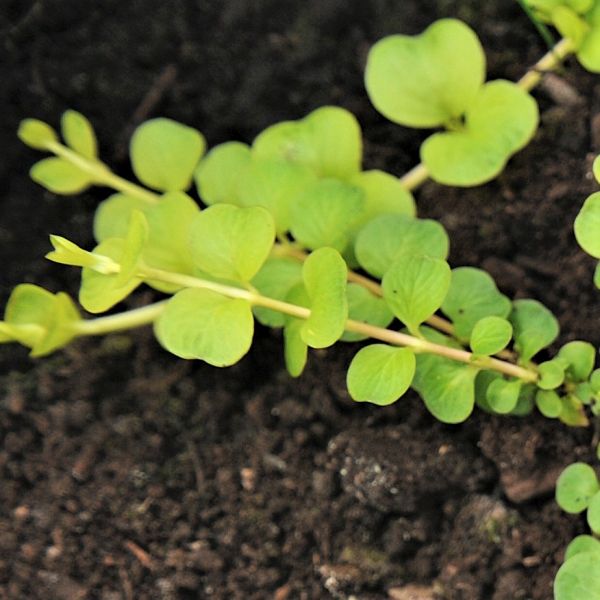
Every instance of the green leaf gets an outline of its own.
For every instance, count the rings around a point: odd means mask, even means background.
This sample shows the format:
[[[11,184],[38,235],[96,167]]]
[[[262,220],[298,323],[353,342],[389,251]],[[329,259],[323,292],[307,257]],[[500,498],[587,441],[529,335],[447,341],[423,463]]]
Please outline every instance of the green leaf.
[[[68,110],[63,113],[61,120],[61,127],[62,135],[66,143],[72,150],[88,159],[95,160],[98,156],[97,142],[94,130],[88,119],[80,113],[73,110]]]
[[[509,414],[517,405],[522,383],[520,380],[506,380],[502,378],[498,378],[493,380],[488,387],[486,393],[487,404],[492,411],[499,414]]]
[[[497,371],[482,370],[477,373],[475,381],[475,403],[483,410],[489,413],[493,413],[494,412],[488,404],[487,395],[487,390],[493,381],[502,377]]]
[[[570,542],[565,552],[565,562],[574,556],[583,553],[593,553],[600,554],[600,540],[597,539],[589,535],[579,535]]]
[[[92,178],[86,173],[63,158],[52,157],[41,160],[34,164],[30,171],[30,176],[32,180],[54,193],[59,194],[68,195],[80,193],[89,187],[92,182]]]
[[[310,301],[310,316],[305,322],[301,332],[303,341],[309,346],[315,348],[322,348],[330,346],[342,337],[348,313],[348,304],[346,294],[347,268],[343,259],[337,251],[331,248],[322,248],[311,253],[304,263],[302,270],[304,285]]]
[[[485,78],[485,55],[476,34],[465,24],[455,19],[443,19],[432,24],[420,36],[393,35],[380,40],[370,49],[365,74],[365,83],[370,100],[378,111],[393,122],[412,127],[432,128],[440,126],[460,117],[473,102],[477,93]]]
[[[277,232],[282,233],[290,229],[290,208],[296,196],[315,181],[316,177],[308,167],[285,162],[280,159],[268,159],[264,160],[251,160],[239,179],[238,192],[239,203],[243,206],[261,206],[270,212],[275,222]]]
[[[543,362],[538,367],[538,369],[540,378],[537,384],[542,390],[552,390],[557,388],[563,383],[565,375],[565,368],[563,362],[557,359]]]
[[[594,159],[594,161],[592,167],[592,169],[594,177],[599,184],[600,182],[600,155]]]
[[[533,412],[535,405],[535,400],[536,386],[533,384],[523,384],[521,387],[519,396],[516,407],[510,412],[510,415],[521,417],[529,415]]]
[[[594,393],[592,388],[588,381],[577,384],[573,393],[582,403],[587,405],[591,403]]]
[[[477,368],[435,355],[419,354],[417,358],[417,367],[412,386],[423,399],[428,410],[440,421],[453,424],[465,421],[472,412],[475,400],[475,378],[478,372]]]
[[[554,390],[538,390],[535,398],[538,409],[542,415],[548,418],[555,418],[559,417],[562,411],[563,405],[559,396]]]
[[[20,122],[17,134],[20,140],[29,147],[39,150],[47,150],[49,144],[55,143],[59,141],[56,132],[47,124],[41,120],[28,118]]]
[[[492,316],[507,318],[511,310],[511,304],[509,299],[499,292],[494,281],[490,275],[484,271],[470,267],[460,267],[452,270],[452,276],[450,288],[441,308],[444,313],[451,319],[455,327],[455,333],[460,339],[469,340],[476,323],[485,317]]]
[[[138,277],[134,277],[124,282],[121,273],[109,274],[102,274],[88,267],[82,269],[82,278],[79,293],[79,302],[86,311],[93,313],[101,313],[106,311],[123,300],[141,284],[142,280]],[[111,238],[102,242],[92,250],[94,254],[105,256],[119,264],[126,253],[126,240],[121,238]],[[130,270],[132,255],[128,253],[128,271]]]
[[[512,337],[512,325],[505,319],[495,316],[490,316],[483,318],[476,323],[471,334],[470,344],[472,349],[476,354],[489,355],[495,354],[506,348]]]
[[[560,507],[566,512],[572,514],[577,514],[583,512],[589,505],[591,500],[600,490],[600,486],[595,470],[589,465],[581,462],[577,462],[570,465],[564,469],[558,479],[556,487],[556,500]]]
[[[194,173],[194,177],[199,195],[204,204],[209,205],[224,203],[239,205],[238,193],[239,185],[239,179],[250,162],[251,156],[250,147],[240,142],[227,142],[213,148],[199,163]]]
[[[451,276],[450,268],[445,261],[427,256],[403,256],[400,260],[394,263],[385,274],[382,281],[383,296],[390,308],[398,319],[404,323],[413,334],[418,334],[418,327],[440,307],[449,289]]]
[[[593,278],[594,284],[595,286],[600,289],[600,261],[596,266],[594,274],[594,280]]]
[[[242,299],[231,299],[209,290],[197,289],[184,289],[171,298],[155,324],[155,334],[162,346],[175,355],[185,359],[199,359],[218,367],[228,366],[237,362],[247,353],[251,346],[254,328],[254,322],[250,303]]]
[[[590,375],[594,367],[596,352],[595,348],[590,343],[581,341],[573,341],[564,345],[558,352],[558,357],[566,361],[567,366],[566,373],[571,380],[578,382],[585,381]]]
[[[446,185],[469,187],[482,184],[495,178],[503,169],[509,158],[528,143],[536,132],[539,116],[537,104],[531,96],[512,82],[497,80],[489,83],[482,87],[467,113],[464,126],[455,131],[437,133],[428,138],[421,147],[421,158],[433,180]]]
[[[291,231],[295,239],[304,246],[313,250],[329,245],[342,253],[349,241],[352,228],[362,216],[365,204],[364,193],[359,188],[337,180],[329,179],[322,179],[306,187],[296,196],[290,209],[291,221]]]
[[[595,535],[600,535],[600,490],[591,499],[588,507],[587,514],[587,521],[590,528]]]
[[[288,258],[269,258],[252,280],[252,285],[264,296],[278,300],[286,300],[288,295],[293,288],[302,282],[302,265],[299,261]],[[286,316],[282,313],[258,306],[253,309],[256,317],[261,324],[272,327],[283,327],[286,321]]]
[[[600,556],[595,553],[581,553],[571,558],[562,565],[557,574],[554,583],[554,600],[600,600]]]
[[[135,130],[130,143],[130,154],[133,170],[137,178],[148,187],[162,191],[183,191],[189,188],[194,171],[205,150],[206,144],[203,136],[196,130],[167,118],[156,118],[145,122]]]
[[[523,361],[528,361],[542,349],[550,345],[557,337],[559,333],[559,323],[549,310],[538,301],[525,299],[513,302],[513,310],[509,318],[513,326],[515,342],[514,346]]]
[[[407,348],[398,348],[382,344],[374,344],[363,348],[356,354],[351,363],[347,375],[347,384],[350,395],[357,402],[369,402],[383,406],[388,405],[398,400],[409,388],[415,372],[416,361],[414,352]]]
[[[412,217],[416,217],[416,208],[414,199],[411,193],[405,189],[399,178],[385,172],[377,170],[358,172],[348,182],[362,189],[365,194],[366,201],[364,214],[361,220],[361,224],[365,224],[379,215],[389,213],[406,215]]]
[[[284,356],[286,368],[292,377],[299,377],[302,373],[306,365],[308,353],[308,345],[303,341],[302,332],[305,322],[301,319],[290,317],[286,317],[284,329]],[[301,283],[293,287],[287,296],[286,301],[299,306],[308,307],[310,302],[309,298],[303,284]]]
[[[447,234],[441,224],[436,221],[425,219],[417,219],[404,215],[385,214],[374,219],[362,228],[358,234],[355,245],[355,253],[360,266],[372,275],[380,279],[395,262],[408,255],[422,255],[438,259],[446,259],[449,251],[449,242]]]
[[[241,208],[226,204],[218,204],[209,207],[197,215],[191,225],[190,249],[195,266],[214,277],[243,282],[248,282],[255,276],[267,258],[272,248],[275,236],[274,222],[269,212],[260,207]]]
[[[590,377],[590,383],[592,390],[596,393],[600,393],[600,369],[595,369],[592,373]]]
[[[575,220],[574,228],[577,241],[583,250],[595,258],[600,259],[600,192],[596,192],[587,198],[581,210]]]
[[[569,394],[561,399],[562,409],[559,418],[564,424],[574,427],[585,427],[589,426],[589,421],[588,419],[582,403],[574,394]]]
[[[383,299],[378,296],[376,296],[363,286],[355,283],[349,283],[347,286],[348,310],[348,317],[349,319],[385,328],[392,322],[394,316]],[[345,331],[341,340],[347,342],[353,342],[362,340],[368,337],[362,334]]]
[[[333,106],[326,106],[315,110],[302,120],[281,122],[267,128],[253,141],[253,155],[260,159],[281,159],[292,163],[309,167],[319,176],[346,179],[359,171],[362,157],[362,143],[360,127],[355,117],[347,110]]]
[[[589,28],[585,21],[573,10],[566,6],[559,6],[552,11],[552,22],[563,38],[570,39],[575,49],[580,47],[588,32]]]
[[[120,272],[120,265],[108,257],[92,253],[84,250],[69,240],[63,237],[55,235],[50,235],[50,240],[54,250],[46,254],[45,258],[57,263],[73,266],[86,267],[103,274],[113,274]]]
[[[590,30],[583,40],[577,52],[577,57],[582,66],[591,72],[598,73],[600,70],[600,2],[595,2],[593,7],[586,16],[586,21],[590,28]]]

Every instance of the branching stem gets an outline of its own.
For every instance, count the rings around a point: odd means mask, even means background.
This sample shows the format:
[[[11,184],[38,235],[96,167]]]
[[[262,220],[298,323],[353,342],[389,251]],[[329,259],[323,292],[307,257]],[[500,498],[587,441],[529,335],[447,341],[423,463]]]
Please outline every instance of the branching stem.
[[[103,335],[117,331],[127,330],[152,323],[161,313],[165,308],[167,301],[165,300],[150,305],[116,314],[97,318],[79,321],[76,326],[76,332],[78,336],[91,335]]]

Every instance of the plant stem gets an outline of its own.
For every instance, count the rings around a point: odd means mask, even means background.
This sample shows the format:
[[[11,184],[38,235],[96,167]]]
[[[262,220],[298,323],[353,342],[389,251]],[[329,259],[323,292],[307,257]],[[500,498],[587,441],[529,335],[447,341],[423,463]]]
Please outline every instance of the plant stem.
[[[95,183],[110,187],[127,195],[138,198],[153,204],[157,202],[159,198],[158,195],[113,173],[107,165],[100,161],[86,158],[57,142],[49,142],[46,147],[50,151],[69,162],[90,175]]]
[[[116,314],[98,318],[79,321],[76,326],[76,333],[78,336],[89,335],[102,335],[113,332],[125,330],[149,324],[153,322],[161,313],[165,307],[167,302],[166,300],[136,309]]]
[[[416,352],[423,352],[433,354],[482,368],[499,372],[509,376],[518,378],[526,382],[536,382],[539,376],[536,371],[490,357],[475,358],[470,352],[441,345],[403,333],[352,320],[346,320],[345,327],[347,331],[354,332],[398,346],[412,347]],[[143,266],[139,273],[140,277],[172,283],[187,288],[193,288],[210,290],[230,298],[247,300],[252,305],[259,306],[280,312],[297,318],[306,319],[310,316],[310,309],[282,301],[263,296],[258,293],[235,287],[186,275],[169,272]]]
[[[406,190],[411,191],[419,187],[429,179],[429,173],[426,167],[423,163],[419,163],[400,178],[400,181]]]

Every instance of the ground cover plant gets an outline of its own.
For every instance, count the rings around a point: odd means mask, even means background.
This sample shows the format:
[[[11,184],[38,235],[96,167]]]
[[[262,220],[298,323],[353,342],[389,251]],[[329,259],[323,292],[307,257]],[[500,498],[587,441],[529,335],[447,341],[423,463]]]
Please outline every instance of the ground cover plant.
[[[421,150],[423,164],[415,177],[399,180],[383,171],[361,171],[361,132],[352,114],[336,107],[318,108],[301,121],[280,123],[263,131],[250,146],[231,141],[215,148],[204,157],[205,141],[200,132],[166,119],[153,119],[135,130],[130,147],[132,169],[145,188],[120,178],[98,160],[95,134],[86,118],[72,110],[63,115],[61,129],[64,144],[47,124],[30,119],[19,128],[22,141],[57,155],[35,164],[31,177],[55,193],[77,193],[96,183],[118,191],[99,205],[93,226],[97,247],[88,252],[58,234],[51,237],[50,260],[83,268],[79,302],[90,314],[107,312],[144,284],[172,296],[169,300],[96,319],[82,319],[68,295],[50,293],[29,283],[17,287],[10,299],[1,329],[2,341],[17,341],[31,348],[32,356],[45,356],[78,336],[102,334],[153,322],[157,339],[166,349],[183,358],[198,358],[219,367],[236,363],[251,347],[255,319],[267,326],[283,328],[286,365],[292,376],[301,375],[310,348],[325,348],[338,341],[378,340],[358,351],[349,367],[347,383],[353,399],[385,405],[396,401],[412,385],[433,415],[445,423],[463,422],[477,406],[492,413],[523,415],[535,410],[571,425],[586,425],[598,401],[594,346],[582,341],[566,343],[553,358],[536,365],[532,359],[558,337],[558,324],[548,309],[533,299],[508,300],[484,271],[470,267],[449,268],[449,239],[439,222],[417,218],[410,190],[427,174],[440,183],[469,186],[494,178],[512,154],[524,146],[537,128],[537,105],[521,86],[504,81],[483,84],[483,54],[473,33],[459,21],[447,20],[434,24],[420,38],[396,37],[379,43],[367,62],[367,87],[375,105],[392,120],[409,125],[448,128],[426,140]],[[388,69],[406,54],[440,69],[441,89],[396,90],[392,100],[407,99],[405,105],[387,107],[385,80],[391,78]],[[464,39],[459,50],[473,59],[466,73],[472,84],[464,86],[465,74],[448,68],[448,40]],[[587,251],[586,237],[593,240],[594,212],[585,208],[575,231]],[[194,179],[205,208],[201,210],[187,193]],[[429,108],[419,97],[424,92],[437,101]],[[427,48],[441,49],[443,61]],[[399,52],[387,60],[386,52]]]

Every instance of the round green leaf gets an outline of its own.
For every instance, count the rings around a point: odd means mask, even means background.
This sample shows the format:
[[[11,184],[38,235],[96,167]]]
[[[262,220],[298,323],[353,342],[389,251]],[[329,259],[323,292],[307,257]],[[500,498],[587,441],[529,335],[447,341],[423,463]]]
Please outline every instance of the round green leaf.
[[[418,333],[418,326],[433,314],[441,305],[449,289],[451,276],[450,268],[445,261],[425,256],[417,256],[405,255],[391,266],[384,276],[382,281],[383,295],[388,305],[397,317],[414,333]]]
[[[139,126],[135,131],[130,142],[130,154],[133,170],[137,178],[148,187],[162,191],[182,191],[189,188],[195,168],[204,152],[206,144],[204,138],[197,130],[166,118],[157,118],[148,121]]]
[[[577,57],[579,61],[588,71],[596,73],[600,72],[600,2],[595,2],[592,8],[585,17],[587,23],[590,28],[589,32],[584,38],[579,47],[577,53]]]
[[[446,259],[449,251],[449,241],[448,236],[442,225],[436,221],[425,219],[417,219],[404,215],[384,214],[370,221],[358,233],[355,244],[355,253],[360,266],[372,275],[381,279],[392,264],[407,255],[422,255],[440,259]]]
[[[286,316],[283,334],[284,342],[284,356],[286,368],[290,375],[295,378],[301,375],[305,367],[308,355],[308,347],[302,337],[302,330],[305,322],[301,319]],[[309,307],[310,301],[302,282],[293,287],[286,297],[286,301],[299,306]]]
[[[585,381],[591,374],[595,362],[596,350],[593,345],[587,342],[579,341],[573,341],[564,345],[558,352],[558,357],[566,361],[567,367],[567,374],[572,380],[578,382]]]
[[[304,284],[310,303],[310,317],[305,321],[301,331],[303,341],[309,346],[315,348],[322,348],[330,346],[340,339],[344,331],[346,320],[348,316],[348,305],[346,293],[347,271],[347,266],[340,254],[332,248],[322,248],[311,253],[303,264],[302,273]]]
[[[460,117],[472,103],[485,78],[485,57],[477,35],[465,24],[455,19],[443,19],[434,23],[418,36],[395,35],[382,39],[373,46],[369,54],[365,74],[365,83],[370,100],[378,111],[393,122],[412,127],[437,127]]]
[[[68,110],[62,114],[61,123],[61,127],[62,135],[67,145],[73,150],[86,158],[94,160],[98,155],[97,142],[94,130],[88,119],[80,113],[73,110]]]
[[[274,221],[269,212],[260,207],[241,208],[226,204],[216,204],[204,210],[195,217],[191,225],[190,240],[190,250],[195,264],[198,268],[214,277],[243,282],[249,282],[259,270],[270,253],[275,237]]]
[[[488,387],[486,393],[487,404],[492,411],[499,414],[509,414],[517,405],[522,384],[521,380],[507,380],[499,378],[493,380]]]
[[[600,393],[600,367],[599,369],[595,369],[592,373],[590,377],[590,383],[592,390],[596,393]]]
[[[528,361],[538,352],[552,343],[559,334],[559,323],[549,310],[538,301],[526,299],[513,302],[513,310],[509,318],[513,326],[515,345],[515,349],[524,361]]]
[[[563,406],[561,399],[557,393],[553,390],[538,390],[535,399],[537,407],[541,414],[548,418],[556,418],[560,416]]]
[[[397,348],[382,344],[373,344],[362,349],[356,354],[351,363],[347,375],[347,384],[350,395],[355,401],[364,402],[369,402],[383,406],[388,405],[398,400],[409,388],[414,375],[416,363],[415,356],[411,349],[403,348]]]
[[[597,539],[589,535],[579,535],[570,542],[565,552],[565,562],[577,554],[586,553],[593,553],[600,554],[600,540]]]
[[[291,223],[291,231],[295,239],[310,250],[328,246],[342,252],[349,242],[351,232],[355,224],[362,217],[365,205],[364,192],[355,186],[333,179],[321,179],[303,189],[301,193],[296,196],[290,209]]]
[[[562,565],[557,574],[554,584],[554,600],[600,600],[600,558],[599,554],[586,552],[578,554],[568,560]]]
[[[355,283],[349,283],[347,286],[348,310],[348,319],[366,323],[380,327],[387,327],[393,320],[394,316],[383,299],[378,296],[376,296],[363,286]],[[367,338],[367,336],[358,333],[345,331],[341,339],[342,341],[349,342],[359,341]]]
[[[600,491],[600,487],[597,476],[593,468],[589,465],[584,463],[579,462],[570,465],[562,472],[558,479],[556,489],[556,500],[559,505],[565,512],[573,514],[581,513],[588,507],[592,498]]]
[[[562,37],[570,40],[575,48],[580,47],[588,32],[589,28],[585,21],[573,10],[567,6],[558,6],[552,12],[551,18],[554,25]]]
[[[428,138],[421,147],[421,158],[434,181],[447,185],[468,187],[482,184],[496,177],[503,169],[509,158],[528,143],[536,131],[539,117],[537,104],[529,94],[511,82],[498,80],[491,82],[482,87],[467,112],[464,126],[455,131],[437,133]]]
[[[594,495],[590,501],[587,512],[587,521],[590,528],[595,535],[600,535],[600,491]]]
[[[186,289],[179,292],[169,300],[168,304],[155,323],[155,334],[162,346],[175,355],[185,359],[199,359],[218,367],[229,366],[239,361],[250,349],[253,337],[254,323],[251,306],[246,300],[227,298],[210,290],[196,289]]]
[[[260,159],[281,159],[292,163],[310,167],[318,176],[346,179],[359,171],[362,157],[362,141],[360,127],[355,117],[347,110],[333,106],[326,106],[315,110],[302,120],[281,122],[266,129],[253,141],[253,155]]]
[[[46,150],[49,143],[54,143],[59,141],[56,132],[47,124],[41,120],[29,118],[20,122],[17,134],[19,139],[29,147],[40,150]]]
[[[558,388],[564,382],[565,372],[564,363],[559,360],[552,360],[543,362],[538,366],[538,370],[540,378],[537,384],[542,390],[552,390]]]
[[[496,316],[502,318],[508,317],[511,309],[511,304],[508,298],[499,292],[494,281],[490,275],[484,271],[470,267],[460,267],[452,270],[452,275],[450,288],[441,308],[444,313],[452,320],[455,328],[455,333],[460,339],[469,340],[476,323],[487,316]]]
[[[595,258],[600,259],[600,192],[596,192],[587,198],[581,210],[575,220],[574,229],[576,239],[583,250]]]
[[[194,177],[199,195],[204,204],[209,205],[220,203],[225,203],[239,205],[238,195],[239,179],[250,162],[251,154],[249,146],[240,142],[226,142],[211,149],[208,153],[199,163],[194,173]]]
[[[54,193],[68,195],[80,193],[89,187],[92,182],[92,178],[86,173],[71,163],[62,158],[53,157],[42,160],[34,164],[30,171],[30,177],[37,183]]]
[[[478,321],[475,325],[471,334],[470,344],[473,351],[478,354],[489,355],[495,354],[506,348],[512,337],[512,326],[507,320],[496,316],[488,316]]]

